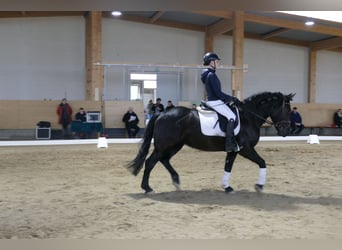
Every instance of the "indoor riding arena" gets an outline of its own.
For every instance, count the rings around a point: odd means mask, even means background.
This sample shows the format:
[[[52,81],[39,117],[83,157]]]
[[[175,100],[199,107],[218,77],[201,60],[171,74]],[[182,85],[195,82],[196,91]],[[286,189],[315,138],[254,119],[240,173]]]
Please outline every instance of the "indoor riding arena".
[[[342,129],[334,118],[338,109],[342,109],[342,22],[312,18],[314,25],[306,26],[304,17],[278,12],[250,11],[124,11],[118,16],[109,11],[0,11],[0,118],[0,239],[309,239],[342,239]],[[200,75],[205,69],[203,55],[210,50],[218,54],[221,62],[214,70],[220,80],[222,91],[246,103],[259,93],[279,92],[292,97],[280,107],[288,107],[287,119],[279,122],[290,127],[290,111],[297,106],[304,128],[300,133],[281,136],[273,114],[267,117],[255,114],[254,120],[260,122],[260,137],[255,149],[266,162],[267,170],[266,182],[262,191],[254,189],[259,177],[259,165],[237,154],[230,176],[230,185],[235,191],[228,194],[222,186],[226,156],[224,151],[202,151],[186,145],[169,161],[180,176],[180,186],[175,186],[167,169],[159,161],[151,172],[149,183],[154,192],[147,193],[141,188],[144,167],[136,177],[126,168],[137,155],[150,122],[148,104],[160,98],[165,109],[169,100],[176,106],[197,107],[206,99],[206,91]],[[122,117],[131,109],[135,112],[140,130],[135,138],[131,138]],[[61,123],[67,116],[59,115],[58,110],[65,110],[66,102],[70,107],[68,124],[64,128]],[[88,113],[82,122],[76,115],[82,107]],[[174,135],[172,130],[163,133],[170,138]],[[155,148],[153,140],[149,153]],[[241,108],[240,113],[249,111]]]
[[[256,148],[267,162],[268,170],[267,182],[263,193],[256,193],[253,187],[257,180],[258,169],[257,165],[238,156],[232,172],[231,184],[236,190],[234,194],[226,194],[221,187],[221,179],[223,171],[225,152],[206,152],[184,147],[173,159],[172,163],[180,176],[181,190],[176,190],[167,171],[161,164],[157,164],[151,175],[150,183],[156,192],[146,195],[140,187],[142,175],[135,177],[128,172],[125,166],[137,153],[138,143],[109,143],[107,148],[97,148],[96,143],[76,145],[12,146],[1,147],[1,172],[0,179],[2,193],[0,210],[1,226],[0,237],[10,239],[43,238],[157,239],[342,239],[342,222],[341,166],[342,150],[341,141],[322,141],[318,144],[312,144],[302,141],[261,141]]]

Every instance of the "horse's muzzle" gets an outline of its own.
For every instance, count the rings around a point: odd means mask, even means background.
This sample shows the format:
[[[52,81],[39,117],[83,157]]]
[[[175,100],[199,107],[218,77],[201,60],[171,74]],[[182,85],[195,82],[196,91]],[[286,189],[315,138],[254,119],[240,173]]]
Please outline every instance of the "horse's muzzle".
[[[277,129],[277,133],[279,136],[283,136],[284,137],[290,134],[290,121],[282,121],[275,123],[275,128]]]

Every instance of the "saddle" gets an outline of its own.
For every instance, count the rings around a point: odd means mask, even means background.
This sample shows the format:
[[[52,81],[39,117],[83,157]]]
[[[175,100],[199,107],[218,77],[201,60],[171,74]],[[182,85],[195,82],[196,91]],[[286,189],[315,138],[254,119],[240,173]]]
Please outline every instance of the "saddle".
[[[228,121],[226,117],[217,112],[204,101],[203,102],[202,100],[200,105],[197,109],[199,115],[201,127],[201,130],[204,135],[213,136],[220,136],[225,137],[225,135],[227,124]],[[234,106],[230,106],[231,109],[235,114],[237,118],[235,121],[234,130],[234,134],[237,135],[240,129],[240,121],[238,108]]]

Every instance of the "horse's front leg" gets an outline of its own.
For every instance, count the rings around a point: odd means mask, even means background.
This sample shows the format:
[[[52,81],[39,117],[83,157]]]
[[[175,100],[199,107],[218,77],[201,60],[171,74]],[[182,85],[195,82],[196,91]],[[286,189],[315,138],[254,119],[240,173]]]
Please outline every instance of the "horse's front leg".
[[[230,186],[229,182],[230,180],[231,172],[233,165],[234,162],[236,158],[237,154],[236,152],[228,152],[226,155],[226,159],[225,163],[224,172],[222,179],[222,186],[224,189],[226,193],[230,193],[234,192],[234,189]]]
[[[259,172],[259,176],[258,183],[254,186],[256,191],[258,192],[262,192],[266,181],[266,165],[262,165],[261,167],[260,165]]]
[[[256,152],[254,148],[244,148],[244,149],[240,151],[240,155],[241,155],[250,160],[254,162],[259,165],[259,176],[257,184],[254,185],[255,190],[258,192],[262,192],[263,190],[263,188],[266,182],[266,164],[263,158]]]

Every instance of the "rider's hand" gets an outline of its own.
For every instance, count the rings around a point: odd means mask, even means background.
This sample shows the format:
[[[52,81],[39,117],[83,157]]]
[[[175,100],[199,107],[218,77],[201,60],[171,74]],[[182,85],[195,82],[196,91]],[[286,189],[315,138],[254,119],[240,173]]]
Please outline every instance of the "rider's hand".
[[[241,106],[243,103],[236,97],[232,97],[232,101],[238,106]]]

